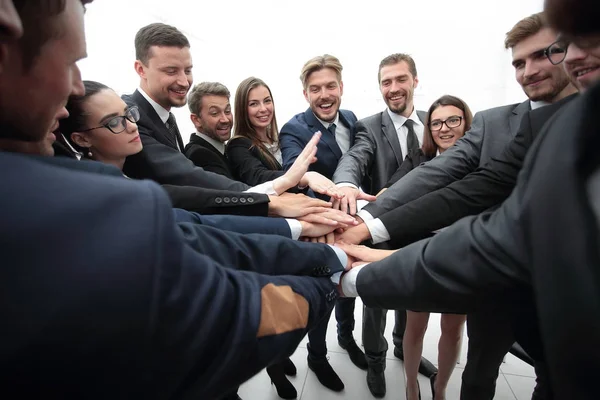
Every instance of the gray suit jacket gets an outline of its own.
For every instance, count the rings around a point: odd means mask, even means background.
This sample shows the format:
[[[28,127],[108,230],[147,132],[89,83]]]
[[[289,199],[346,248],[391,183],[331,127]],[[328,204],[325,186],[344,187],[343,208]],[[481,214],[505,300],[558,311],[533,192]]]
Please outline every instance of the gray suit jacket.
[[[451,148],[429,162],[416,168],[389,188],[374,202],[368,205],[363,209],[375,217],[418,198],[428,193],[443,187],[464,177],[486,163],[492,157],[500,155],[506,146],[516,134],[522,117],[530,110],[529,100],[522,103],[499,107],[479,112],[475,115],[470,130]]]
[[[374,194],[380,191],[402,163],[406,155],[402,153],[396,130],[387,110],[368,117],[357,122],[355,126],[355,140],[352,148],[341,157],[332,179],[334,183],[348,182],[363,188],[367,193]],[[422,122],[426,120],[426,111],[417,111],[419,118]]]

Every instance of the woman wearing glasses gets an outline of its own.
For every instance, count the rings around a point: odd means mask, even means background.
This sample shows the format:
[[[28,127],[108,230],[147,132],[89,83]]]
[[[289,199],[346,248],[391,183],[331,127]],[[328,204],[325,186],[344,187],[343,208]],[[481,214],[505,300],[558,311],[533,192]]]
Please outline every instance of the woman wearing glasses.
[[[432,159],[454,145],[457,140],[469,129],[472,121],[472,113],[464,101],[454,96],[444,95],[435,101],[428,110],[427,119],[424,131],[422,148],[409,153],[399,168],[386,185],[387,188],[419,165]],[[432,376],[430,382],[434,400],[445,399],[445,393],[448,382],[456,364],[461,346],[463,328],[466,316],[453,314],[442,314],[441,321],[441,335],[438,347],[438,373]],[[404,362],[406,377],[407,400],[416,400],[421,398],[419,385],[417,380],[419,364],[421,359],[423,344],[423,339],[428,325],[429,313],[407,311],[407,322],[403,340]],[[391,251],[379,251],[375,250],[378,260],[389,255]]]

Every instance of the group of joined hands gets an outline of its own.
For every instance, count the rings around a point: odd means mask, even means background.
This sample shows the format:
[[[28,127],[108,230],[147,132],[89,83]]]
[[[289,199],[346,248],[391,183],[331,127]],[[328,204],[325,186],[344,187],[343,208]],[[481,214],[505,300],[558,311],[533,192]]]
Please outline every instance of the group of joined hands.
[[[326,177],[314,171],[308,171],[309,166],[316,161],[317,145],[321,137],[321,132],[316,132],[287,172],[273,181],[273,188],[279,195],[270,201],[274,203],[269,210],[270,214],[288,218],[296,218],[302,224],[302,233],[301,240],[318,243],[324,243],[336,246],[345,252],[349,259],[344,270],[348,271],[357,266],[381,260],[395,251],[373,249],[344,240],[349,235],[344,235],[350,228],[355,227],[364,222],[356,214],[357,209],[356,200],[374,201],[377,197],[363,192],[353,187],[339,187]],[[314,192],[332,197],[329,202],[301,194],[286,193],[287,190],[294,187],[309,188]]]

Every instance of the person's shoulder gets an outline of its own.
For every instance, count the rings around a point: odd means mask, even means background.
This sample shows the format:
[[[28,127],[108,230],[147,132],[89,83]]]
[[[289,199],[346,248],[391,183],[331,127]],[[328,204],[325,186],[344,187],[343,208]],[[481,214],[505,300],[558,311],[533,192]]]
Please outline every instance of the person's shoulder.
[[[378,124],[381,125],[382,117],[382,112],[377,112],[377,113],[361,119],[356,122],[367,126],[369,126],[374,124]]]
[[[284,124],[280,130],[280,133],[285,135],[286,133],[297,132],[303,130],[308,130],[308,124],[306,120],[306,112],[302,112],[295,115],[288,121]]]
[[[527,102],[523,102],[521,103],[517,103],[501,106],[491,108],[480,111],[475,114],[483,117],[492,117],[509,115],[515,111],[519,107],[523,107],[528,106]]]
[[[248,147],[249,148],[252,144],[252,140],[244,136],[233,136],[227,143],[227,147],[232,146],[244,147]]]

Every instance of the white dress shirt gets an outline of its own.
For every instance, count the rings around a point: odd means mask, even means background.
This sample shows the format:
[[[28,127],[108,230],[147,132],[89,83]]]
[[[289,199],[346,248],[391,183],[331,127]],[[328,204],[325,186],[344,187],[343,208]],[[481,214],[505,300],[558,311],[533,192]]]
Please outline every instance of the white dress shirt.
[[[335,139],[342,153],[345,154],[349,150],[350,146],[350,129],[340,122],[339,115],[339,111],[334,121],[332,122],[326,122],[320,119],[315,115],[315,116],[323,125],[327,130],[332,124],[336,125]],[[326,134],[323,131],[322,134]]]
[[[225,145],[224,143],[209,136],[201,132],[196,131],[198,132],[195,132],[195,135],[205,140],[210,144],[222,154],[224,155],[225,153]]]

